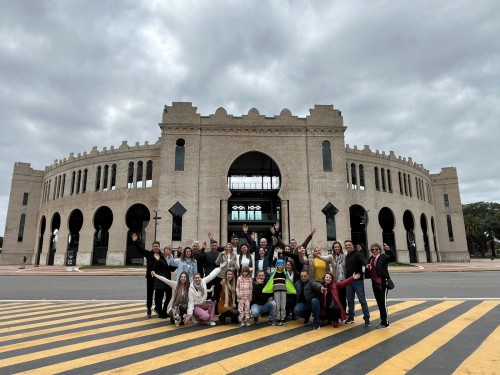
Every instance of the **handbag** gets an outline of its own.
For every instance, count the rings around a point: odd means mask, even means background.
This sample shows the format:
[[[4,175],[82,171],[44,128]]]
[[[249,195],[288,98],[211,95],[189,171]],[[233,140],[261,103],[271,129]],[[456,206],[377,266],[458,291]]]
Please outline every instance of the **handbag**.
[[[391,278],[387,278],[385,281],[386,283],[386,287],[389,291],[390,290],[394,289],[395,285]]]

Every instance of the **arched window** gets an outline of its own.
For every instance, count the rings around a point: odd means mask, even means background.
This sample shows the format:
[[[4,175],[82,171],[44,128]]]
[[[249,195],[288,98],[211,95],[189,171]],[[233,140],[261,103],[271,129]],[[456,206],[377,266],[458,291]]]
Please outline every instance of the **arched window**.
[[[116,186],[116,181],[117,165],[115,164],[113,164],[111,168],[111,183],[110,188],[111,190],[115,190]]]
[[[407,183],[406,173],[403,173],[404,189],[405,195],[408,196],[408,192]]]
[[[153,168],[153,162],[152,160],[148,160],[146,164],[146,187],[152,187]]]
[[[137,168],[136,183],[136,187],[138,188],[142,188],[143,186],[143,162],[141,161],[140,160],[137,164]]]
[[[176,140],[175,161],[175,171],[184,171],[185,148],[185,140],[181,138],[180,138]]]
[[[379,171],[378,167],[374,167],[374,173],[375,183],[375,187],[377,191],[380,191],[379,173]]]
[[[53,198],[52,198],[53,200],[56,199],[57,182],[57,177],[54,178],[54,183]]]
[[[398,172],[398,176],[399,184],[400,194],[403,195],[403,191],[402,176],[401,172]]]
[[[425,194],[424,183],[422,179],[420,179],[421,192],[421,196],[422,200],[426,200]]]
[[[61,193],[61,197],[65,196],[64,195],[65,185],[65,174],[63,174],[62,182]]]
[[[351,163],[351,187],[352,189],[356,189],[358,188],[357,183],[357,176],[356,165],[355,163]]]
[[[384,168],[383,168],[381,168],[381,177],[382,185],[382,189],[385,193],[386,189],[386,185],[385,170]]]
[[[75,180],[76,172],[74,171],[73,170],[71,180],[70,195],[73,195],[75,190]]]
[[[59,175],[57,179],[57,198],[61,197],[60,196],[61,182],[61,175]]]
[[[109,166],[107,165],[105,165],[103,169],[103,191],[107,191],[108,189],[108,182]]]
[[[78,170],[77,178],[76,189],[76,194],[79,194],[80,192],[81,180],[82,174],[81,170]]]
[[[332,170],[331,146],[329,141],[323,141],[322,143],[322,147],[323,167],[323,171],[327,172],[331,172]]]
[[[421,199],[420,192],[420,187],[418,178],[415,175],[415,181],[416,189],[417,199]]]
[[[25,222],[26,216],[25,214],[21,214],[20,219],[18,234],[18,242],[22,242],[23,241],[24,233]]]
[[[87,180],[88,174],[88,169],[86,169],[88,168],[84,169],[83,178],[82,189],[82,193],[85,193],[86,191]]]
[[[127,187],[129,188],[129,189],[134,187],[134,162],[129,162],[128,171]]]
[[[409,196],[412,197],[412,193],[411,178],[410,174],[407,175],[408,181],[408,188]]]
[[[346,175],[347,187],[349,190],[350,186],[350,182],[349,169],[348,163],[346,163]]]
[[[365,190],[365,183],[364,168],[363,164],[360,164],[359,167],[359,180],[360,190]]]
[[[391,193],[393,193],[392,186],[392,181],[391,170],[388,169],[387,172],[387,177],[388,191]]]
[[[99,166],[97,167],[96,176],[95,191],[99,191],[100,190],[101,178],[101,166]]]
[[[449,241],[452,242],[454,241],[453,229],[452,224],[451,215],[448,215],[446,216],[447,220],[447,225],[449,237]]]

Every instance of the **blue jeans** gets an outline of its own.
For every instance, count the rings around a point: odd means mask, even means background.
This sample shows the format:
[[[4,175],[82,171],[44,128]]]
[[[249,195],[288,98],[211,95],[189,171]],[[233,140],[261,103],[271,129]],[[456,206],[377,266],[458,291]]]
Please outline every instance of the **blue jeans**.
[[[303,318],[307,321],[310,317],[312,312],[313,318],[313,322],[315,327],[319,327],[320,303],[319,298],[312,298],[310,302],[306,303],[300,302],[295,305],[294,310],[295,315]]]
[[[251,315],[255,318],[259,318],[262,314],[267,313],[268,313],[268,317],[271,322],[272,320],[273,322],[275,313],[276,305],[275,301],[273,300],[274,301],[269,301],[262,305],[255,304],[251,305]]]
[[[364,283],[364,279],[360,279],[353,282],[346,287],[347,300],[348,304],[349,316],[350,318],[354,318],[355,313],[354,306],[354,299],[356,293],[359,302],[362,308],[364,320],[370,320],[370,315],[365,296]]]

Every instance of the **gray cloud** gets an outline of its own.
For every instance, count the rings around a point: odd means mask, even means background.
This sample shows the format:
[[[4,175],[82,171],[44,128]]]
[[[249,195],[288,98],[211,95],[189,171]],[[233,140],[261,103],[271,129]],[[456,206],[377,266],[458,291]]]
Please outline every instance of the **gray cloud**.
[[[72,153],[88,151],[93,147],[119,146],[122,140],[155,142],[160,134],[158,126],[164,105],[176,101],[190,101],[206,116],[222,106],[235,115],[245,114],[252,106],[268,116],[279,114],[284,107],[303,117],[316,104],[332,104],[342,111],[347,126],[346,143],[360,147],[368,143],[373,150],[390,151],[421,163],[433,173],[445,166],[457,166],[463,202],[500,201],[498,190],[500,162],[493,155],[500,137],[497,123],[500,116],[500,27],[497,21],[500,5],[497,1],[438,3],[430,1],[409,2],[317,1],[304,2],[288,1],[218,1],[206,2],[172,1],[134,1],[32,1],[4,1],[0,18],[0,121],[2,125],[0,172],[0,235],[4,230],[12,170],[16,161],[30,162],[37,170]]]

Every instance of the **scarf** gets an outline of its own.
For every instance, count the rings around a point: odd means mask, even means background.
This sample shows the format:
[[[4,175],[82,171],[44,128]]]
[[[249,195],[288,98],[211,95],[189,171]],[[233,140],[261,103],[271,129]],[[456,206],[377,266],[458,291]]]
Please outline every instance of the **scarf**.
[[[345,272],[344,268],[342,264],[343,262],[344,254],[340,253],[342,254],[339,254],[335,255],[335,260],[336,264],[335,271],[335,280],[340,281],[346,280],[345,279]]]
[[[188,303],[187,293],[186,293],[185,289],[180,282],[179,282],[176,288],[173,301],[173,306],[177,307],[177,306]]]
[[[235,287],[232,285],[228,285],[231,283],[227,283],[224,279],[222,283],[224,291],[224,307],[235,307],[236,305],[234,296],[235,294]],[[230,300],[231,302],[231,306],[229,306],[230,304]]]

